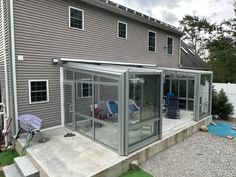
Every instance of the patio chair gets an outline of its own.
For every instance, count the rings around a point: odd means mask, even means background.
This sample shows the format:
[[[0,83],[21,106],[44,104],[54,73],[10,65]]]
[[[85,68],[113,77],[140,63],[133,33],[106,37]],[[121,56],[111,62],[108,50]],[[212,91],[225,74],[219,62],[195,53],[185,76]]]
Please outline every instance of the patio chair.
[[[108,100],[106,103],[109,113],[110,116],[112,120],[115,118],[117,119],[118,117],[118,102],[114,100]]]
[[[128,106],[129,110],[129,114],[131,118],[137,118],[139,121],[140,117],[140,107],[138,107],[134,100],[130,99],[129,100]]]
[[[39,143],[44,143],[49,140],[48,138],[44,138],[40,131],[41,127],[42,120],[39,118],[33,115],[27,114],[23,114],[25,115],[20,115],[18,118],[20,128],[17,134],[16,139],[17,139],[21,131],[23,130],[27,132],[26,141],[25,145],[22,150],[22,154],[24,154],[26,149],[27,148],[28,148],[31,141],[36,133],[38,133],[40,137]]]

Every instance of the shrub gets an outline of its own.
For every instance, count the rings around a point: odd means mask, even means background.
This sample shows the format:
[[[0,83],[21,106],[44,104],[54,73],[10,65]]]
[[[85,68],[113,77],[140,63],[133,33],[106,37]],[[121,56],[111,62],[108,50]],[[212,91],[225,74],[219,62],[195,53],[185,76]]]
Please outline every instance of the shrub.
[[[214,88],[213,87],[212,98],[212,115],[218,115],[222,118],[226,118],[229,116],[227,115],[233,114],[234,108],[232,104],[230,103],[229,102],[228,98],[223,89],[220,90],[219,93],[216,92]]]

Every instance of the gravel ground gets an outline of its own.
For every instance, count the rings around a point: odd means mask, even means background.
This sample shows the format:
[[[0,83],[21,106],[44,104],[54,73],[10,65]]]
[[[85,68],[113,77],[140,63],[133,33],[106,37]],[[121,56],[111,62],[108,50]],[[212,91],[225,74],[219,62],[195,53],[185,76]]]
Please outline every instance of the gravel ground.
[[[208,133],[199,132],[194,135],[158,154],[149,160],[145,163],[141,165],[142,170],[143,169],[155,177],[236,177],[236,140],[229,140],[220,137],[214,136]]]

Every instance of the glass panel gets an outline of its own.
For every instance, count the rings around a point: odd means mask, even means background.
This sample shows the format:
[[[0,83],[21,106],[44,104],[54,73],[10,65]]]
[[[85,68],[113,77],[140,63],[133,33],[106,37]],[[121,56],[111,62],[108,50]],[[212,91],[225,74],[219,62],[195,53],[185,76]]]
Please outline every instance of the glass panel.
[[[128,107],[129,113],[129,145],[131,145],[154,135],[158,132],[153,131],[157,129],[156,124],[150,123],[150,119],[154,119],[158,117],[159,115],[159,94],[158,94],[160,91],[158,87],[159,86],[159,82],[158,77],[160,76],[144,75],[131,75],[129,81],[129,103]]]
[[[95,138],[96,140],[109,146],[116,150],[118,150],[118,126],[113,124],[106,124],[106,125],[101,123],[95,122]]]
[[[101,120],[112,123],[113,124],[117,124],[118,120],[118,109],[120,108],[118,102],[119,102],[118,97],[118,86],[107,85],[103,85],[99,84],[100,85],[95,85],[95,96],[94,117]]]
[[[172,80],[172,92],[176,98],[177,96],[178,98],[178,80]]]
[[[90,137],[93,137],[93,124],[92,120],[89,119],[78,115],[75,116],[76,126],[76,130]]]
[[[188,80],[188,98],[192,98],[193,100],[194,96],[194,80]]]
[[[164,96],[168,95],[166,94],[169,93],[170,87],[170,80],[169,79],[165,79],[164,85],[164,89],[163,94]]]
[[[179,99],[179,109],[186,109],[186,100],[182,99]]]
[[[181,97],[186,98],[186,94],[187,96],[186,91],[186,85],[187,81],[185,80],[180,80],[179,83],[180,84],[179,89],[179,97]]]
[[[188,102],[188,110],[193,111],[194,103],[194,101],[190,100]]]
[[[72,122],[73,113],[72,110],[72,85],[64,84],[64,104],[65,108],[64,106],[65,114],[65,124],[68,126],[73,127]]]
[[[211,88],[210,81],[211,83],[210,78],[212,76],[208,75],[201,75],[201,79],[200,90],[199,94],[200,96],[200,115],[204,114],[209,112],[209,108],[210,94],[210,86]]]
[[[72,71],[64,70],[64,80],[68,80],[69,81],[73,80],[74,74],[73,76],[74,72]]]
[[[150,137],[155,136],[153,135],[157,134],[157,128],[156,128],[157,126],[156,122],[145,122],[147,123],[134,124],[134,125],[129,127],[129,135],[128,133],[129,139],[129,146],[141,141]]]

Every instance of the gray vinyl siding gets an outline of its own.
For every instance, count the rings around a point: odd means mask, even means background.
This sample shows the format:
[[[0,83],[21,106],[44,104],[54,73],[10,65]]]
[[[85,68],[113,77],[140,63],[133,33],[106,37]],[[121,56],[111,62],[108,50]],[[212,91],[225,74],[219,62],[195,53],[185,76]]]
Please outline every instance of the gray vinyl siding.
[[[99,60],[123,62],[146,63],[154,64],[165,67],[178,67],[179,36],[143,24],[95,7],[75,0],[68,1],[62,0],[48,0],[36,1],[16,0],[14,4],[15,36],[16,59],[18,55],[24,55],[24,61],[16,61],[16,69],[18,110],[19,114],[29,113],[34,114],[43,119],[43,127],[49,127],[61,124],[60,84],[59,67],[52,63],[52,57],[61,57],[83,59]],[[49,80],[49,103],[29,104],[28,80],[38,80],[42,80],[46,79]],[[85,31],[69,28],[69,19],[68,15],[69,5],[84,10],[85,26]],[[147,51],[148,30],[156,31],[157,37],[157,50],[155,54]],[[117,38],[117,20],[127,23],[128,32],[127,35],[127,40]],[[167,35],[174,37],[174,55],[166,55],[165,47],[167,42]]]

